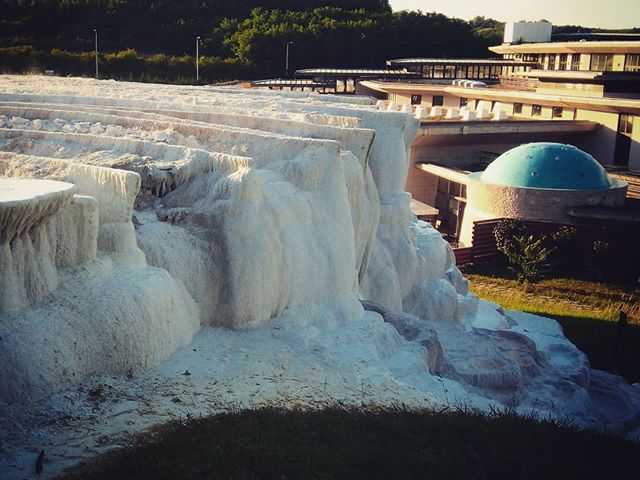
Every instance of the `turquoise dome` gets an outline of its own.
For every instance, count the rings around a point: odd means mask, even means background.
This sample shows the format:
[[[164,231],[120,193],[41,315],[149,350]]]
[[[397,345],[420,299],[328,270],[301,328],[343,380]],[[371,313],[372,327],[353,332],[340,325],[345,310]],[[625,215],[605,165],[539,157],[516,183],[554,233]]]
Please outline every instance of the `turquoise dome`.
[[[495,159],[480,176],[482,182],[517,187],[548,189],[587,190],[607,189],[612,187],[612,183],[603,167],[590,155],[574,146],[556,143],[530,143],[521,145],[506,152]]]

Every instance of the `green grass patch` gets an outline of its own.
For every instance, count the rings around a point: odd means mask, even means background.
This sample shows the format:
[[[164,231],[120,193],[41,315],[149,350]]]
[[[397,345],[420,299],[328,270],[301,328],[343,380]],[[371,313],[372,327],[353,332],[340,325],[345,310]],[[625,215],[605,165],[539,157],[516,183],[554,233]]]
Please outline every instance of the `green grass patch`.
[[[410,478],[449,479],[635,478],[640,470],[640,445],[602,434],[580,431],[566,425],[519,417],[510,412],[486,415],[462,410],[448,413],[397,409],[387,410],[331,409],[319,411],[252,410],[165,425],[138,438],[134,446],[105,454],[65,472],[58,478],[79,479],[275,479],[321,478],[404,479]]]
[[[519,284],[506,268],[497,262],[472,266],[465,269],[465,276],[470,279],[472,292],[484,299],[497,303],[507,309],[524,311],[556,319],[562,326],[566,336],[588,356],[593,367],[620,374],[632,382],[640,382],[640,292],[631,286],[569,278],[544,279],[539,282],[526,285]],[[620,310],[627,314],[629,325],[622,329],[618,324]]]

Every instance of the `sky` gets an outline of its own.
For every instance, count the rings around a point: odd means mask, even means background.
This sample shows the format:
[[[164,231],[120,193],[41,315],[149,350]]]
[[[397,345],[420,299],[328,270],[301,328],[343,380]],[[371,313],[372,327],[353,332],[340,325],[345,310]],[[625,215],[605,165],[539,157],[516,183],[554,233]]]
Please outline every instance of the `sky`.
[[[389,0],[394,11],[406,9],[441,13],[451,17],[455,17],[468,20],[476,16],[483,16],[493,18],[500,21],[538,20],[545,19],[557,25],[577,25],[606,28],[623,28],[640,27],[640,0],[480,0]]]

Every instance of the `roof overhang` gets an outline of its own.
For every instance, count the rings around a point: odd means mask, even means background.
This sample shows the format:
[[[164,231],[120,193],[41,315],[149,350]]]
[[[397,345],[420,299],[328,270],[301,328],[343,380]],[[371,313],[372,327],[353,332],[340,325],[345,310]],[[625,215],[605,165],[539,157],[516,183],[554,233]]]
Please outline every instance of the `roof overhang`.
[[[537,62],[527,62],[515,60],[495,59],[457,59],[435,58],[407,58],[403,59],[397,59],[387,60],[386,63],[389,66],[403,67],[415,65],[431,65],[438,66],[442,65],[457,66],[537,66]]]
[[[295,78],[302,78],[327,77],[333,77],[340,78],[344,77],[375,78],[419,78],[420,74],[416,72],[409,72],[404,69],[397,69],[393,70],[387,69],[348,69],[320,68],[318,69],[303,69],[295,71]]]
[[[573,42],[555,42],[541,43],[519,44],[515,45],[511,44],[505,44],[498,46],[489,47],[490,51],[501,55],[510,54],[570,53],[640,53],[640,41],[599,41],[595,42],[581,41]]]
[[[553,133],[557,132],[572,133],[592,132],[598,128],[598,123],[590,121],[578,120],[516,120],[490,121],[432,121],[422,122],[419,129],[418,136],[451,135],[484,135],[497,134],[501,135],[508,134]]]
[[[465,98],[476,98],[482,100],[501,101],[515,103],[539,104],[545,106],[559,106],[615,113],[625,113],[640,115],[640,100],[605,97],[582,97],[566,95],[545,94],[520,90],[512,90],[496,88],[467,88],[449,85],[443,85],[401,82],[384,82],[364,81],[360,83],[366,87],[379,92],[409,95],[416,94],[448,94]]]
[[[542,80],[567,80],[582,81],[590,83],[601,83],[613,81],[623,81],[640,82],[640,73],[628,72],[614,72],[592,71],[549,70],[536,69],[526,72],[520,72],[519,76],[538,78]]]

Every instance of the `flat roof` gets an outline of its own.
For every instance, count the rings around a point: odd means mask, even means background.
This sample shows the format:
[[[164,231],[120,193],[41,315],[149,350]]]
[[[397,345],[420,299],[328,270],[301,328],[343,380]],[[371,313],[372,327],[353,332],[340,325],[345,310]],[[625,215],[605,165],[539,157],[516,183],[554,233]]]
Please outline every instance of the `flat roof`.
[[[351,69],[329,68],[319,68],[315,69],[303,69],[294,71],[296,76],[319,75],[325,74],[332,75],[362,75],[385,76],[408,76],[410,77],[419,75],[419,73],[413,72],[409,72],[404,69]]]
[[[328,82],[317,82],[310,79],[264,79],[262,80],[256,80],[251,82],[251,86],[294,86],[327,87],[335,87],[334,83]]]
[[[526,43],[520,44],[505,44],[497,46],[489,47],[492,52],[500,54],[531,53],[529,54],[544,53],[640,53],[640,41],[569,41],[566,42]]]
[[[516,60],[494,59],[457,59],[435,58],[405,58],[401,59],[397,59],[387,60],[386,64],[391,66],[398,65],[476,65],[499,66],[533,66],[537,65],[537,62],[527,62]]]
[[[417,216],[435,216],[439,214],[439,210],[436,208],[412,198],[410,201],[410,208],[412,212]]]
[[[467,184],[469,171],[453,167],[449,167],[432,163],[415,163],[414,166],[419,169],[454,182],[466,185]]]
[[[582,40],[587,41],[604,41],[608,40],[612,41],[623,40],[621,41],[640,40],[640,33],[629,33],[607,32],[574,32],[570,33],[558,33],[552,34],[552,41],[578,41]]]

